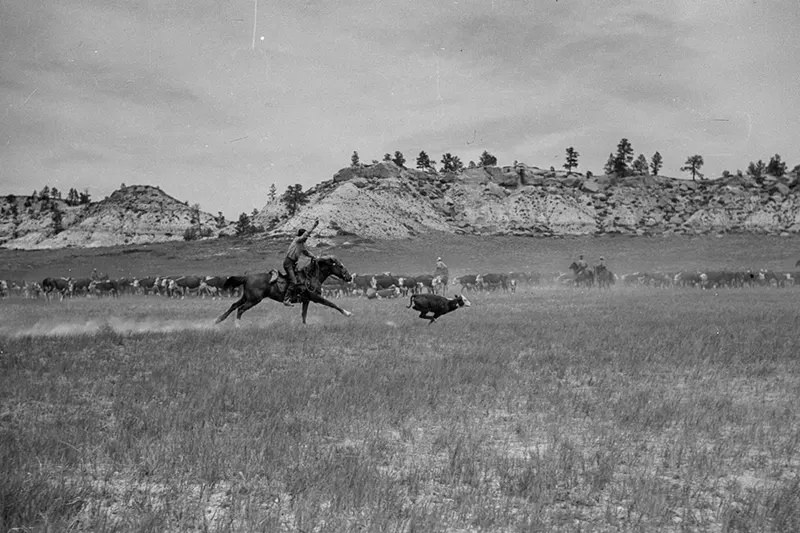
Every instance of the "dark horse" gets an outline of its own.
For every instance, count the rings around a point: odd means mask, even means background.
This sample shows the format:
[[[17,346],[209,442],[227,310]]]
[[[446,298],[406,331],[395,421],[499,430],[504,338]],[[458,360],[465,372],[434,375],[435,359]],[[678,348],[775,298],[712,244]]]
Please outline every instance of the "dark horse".
[[[352,276],[339,260],[332,256],[323,256],[311,261],[308,265],[298,270],[298,289],[294,301],[302,303],[302,320],[305,325],[309,303],[313,302],[333,308],[346,316],[351,316],[350,312],[341,308],[321,295],[321,285],[331,274],[345,281],[351,281]],[[279,302],[283,302],[287,284],[286,276],[273,270],[272,272],[255,274],[247,276],[232,276],[227,279],[224,285],[225,291],[243,285],[243,293],[240,299],[232,304],[230,308],[217,319],[216,323],[223,321],[235,310],[237,311],[236,320],[237,327],[243,313],[260,302],[266,297]]]
[[[575,262],[572,262],[568,268],[573,271],[574,277],[574,282],[575,286],[580,286],[584,285],[588,287],[592,287],[594,283],[594,273],[591,269],[587,268],[581,270]]]
[[[600,265],[595,267],[594,275],[596,279],[599,288],[601,289],[605,288],[607,289],[611,287],[615,282],[615,275],[604,266]]]

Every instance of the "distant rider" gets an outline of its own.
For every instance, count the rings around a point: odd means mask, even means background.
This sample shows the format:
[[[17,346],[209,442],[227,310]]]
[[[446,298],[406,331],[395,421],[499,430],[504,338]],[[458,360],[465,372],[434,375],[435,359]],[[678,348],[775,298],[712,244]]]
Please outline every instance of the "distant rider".
[[[583,255],[581,254],[576,262],[577,270],[576,269],[576,274],[580,273],[584,271],[588,268],[588,264],[585,260]]]
[[[317,258],[306,249],[306,242],[312,232],[319,225],[319,220],[317,219],[309,232],[302,228],[298,229],[297,235],[292,241],[289,247],[285,258],[283,262],[283,266],[288,278],[288,283],[284,298],[283,304],[287,306],[292,306],[292,300],[295,295],[297,288],[297,264],[301,255],[305,255],[314,260]]]
[[[598,265],[596,265],[595,270],[597,272],[601,272],[606,270],[607,268],[605,262],[604,257],[600,257]]]

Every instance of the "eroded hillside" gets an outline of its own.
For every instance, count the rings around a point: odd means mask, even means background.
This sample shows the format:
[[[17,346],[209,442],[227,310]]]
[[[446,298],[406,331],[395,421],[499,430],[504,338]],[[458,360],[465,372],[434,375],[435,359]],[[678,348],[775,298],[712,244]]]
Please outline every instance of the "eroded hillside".
[[[273,234],[291,233],[318,217],[324,224],[319,234],[321,238],[352,234],[364,237],[384,239],[406,238],[430,231],[492,235],[575,235],[616,233],[631,234],[700,234],[714,232],[748,232],[781,235],[800,232],[800,200],[797,175],[759,180],[741,176],[696,182],[665,177],[638,176],[619,179],[612,176],[591,177],[524,166],[475,168],[458,173],[440,173],[400,168],[391,162],[342,169],[331,179],[307,191],[309,202],[291,218],[279,200],[268,203],[254,220]]]

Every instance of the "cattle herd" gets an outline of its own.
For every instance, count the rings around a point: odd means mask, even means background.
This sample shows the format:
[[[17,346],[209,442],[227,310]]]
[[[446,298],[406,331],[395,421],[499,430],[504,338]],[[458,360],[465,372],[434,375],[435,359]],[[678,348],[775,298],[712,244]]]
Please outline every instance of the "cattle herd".
[[[777,271],[761,269],[757,270],[698,270],[671,272],[636,272],[620,275],[608,272],[605,284],[600,283],[600,275],[591,282],[573,272],[546,274],[530,272],[491,273],[462,275],[452,279],[428,274],[413,275],[377,274],[356,274],[350,283],[331,277],[322,286],[323,295],[328,298],[353,297],[361,296],[370,299],[385,299],[424,293],[429,294],[447,295],[448,290],[459,293],[472,292],[515,292],[519,286],[542,286],[546,285],[606,288],[616,285],[664,288],[681,287],[705,289],[757,287],[792,287],[800,277],[800,271]],[[226,276],[182,275],[111,279],[107,276],[87,278],[47,277],[40,282],[30,281],[0,280],[0,299],[14,296],[28,298],[62,299],[74,297],[118,297],[126,295],[158,296],[176,298],[195,297],[237,297],[236,290],[225,290]]]

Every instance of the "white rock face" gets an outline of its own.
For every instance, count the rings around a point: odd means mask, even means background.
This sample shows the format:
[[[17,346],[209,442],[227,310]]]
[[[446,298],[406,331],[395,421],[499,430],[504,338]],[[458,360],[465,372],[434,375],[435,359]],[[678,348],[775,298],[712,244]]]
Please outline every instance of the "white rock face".
[[[8,248],[29,249],[43,249],[69,247],[95,247],[183,240],[185,231],[193,226],[192,219],[194,215],[191,208],[155,187],[147,186],[129,186],[116,191],[102,201],[84,206],[69,207],[59,206],[64,212],[62,219],[63,231],[57,232],[53,220],[53,207],[38,205],[33,213],[26,216],[23,222],[15,225],[16,238],[13,232],[3,245]],[[207,228],[215,238],[219,232],[213,215],[199,211],[200,228]]]

